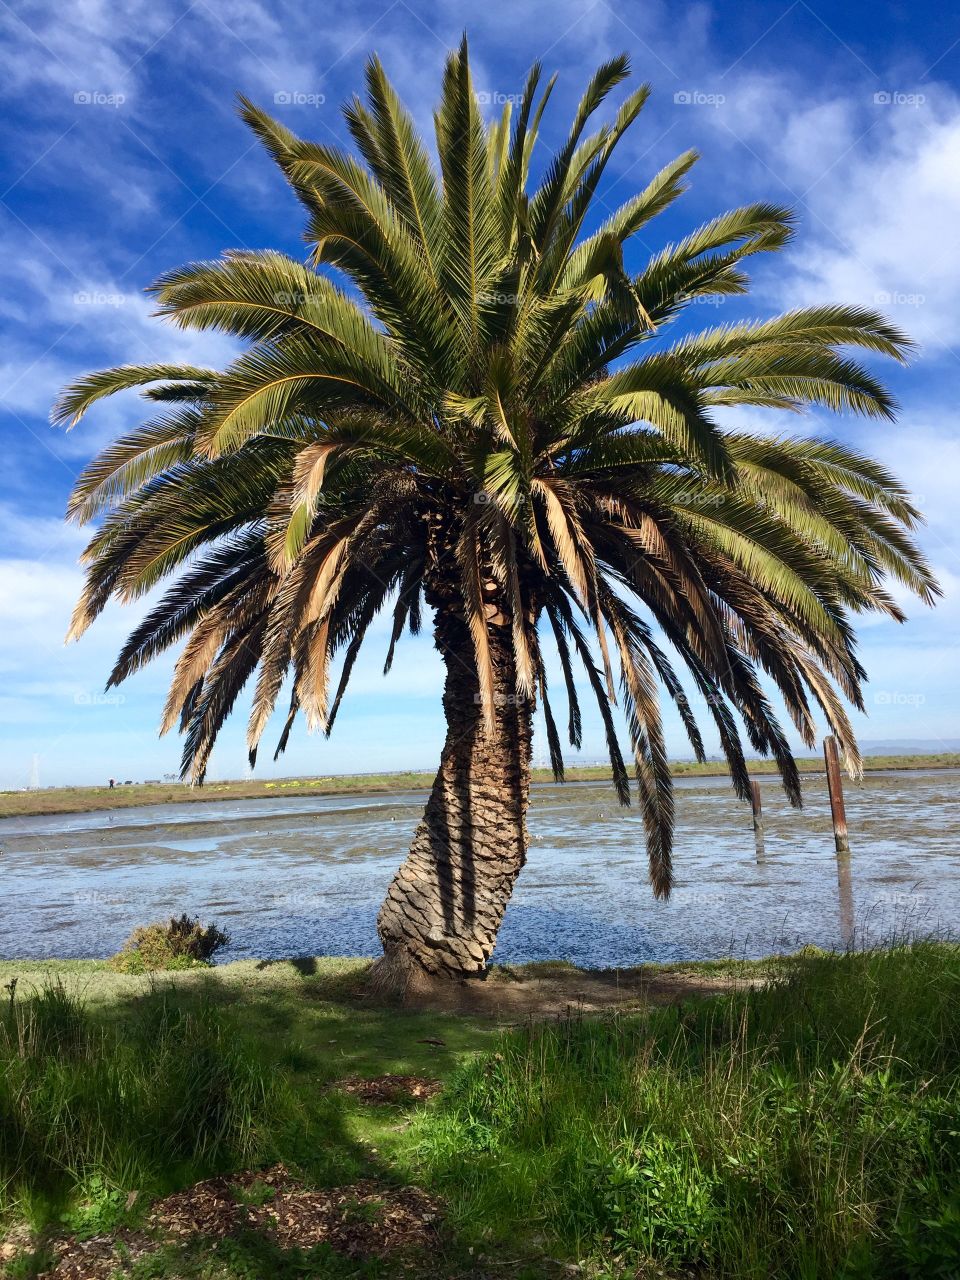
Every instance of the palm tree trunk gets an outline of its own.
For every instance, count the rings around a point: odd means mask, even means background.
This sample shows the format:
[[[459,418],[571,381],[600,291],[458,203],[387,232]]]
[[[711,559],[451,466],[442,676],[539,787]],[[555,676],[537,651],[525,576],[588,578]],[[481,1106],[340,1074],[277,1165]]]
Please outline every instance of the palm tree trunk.
[[[437,644],[447,664],[443,702],[448,730],[437,776],[409,854],[392,883],[378,917],[378,932],[385,952],[372,975],[380,988],[402,992],[435,979],[457,979],[481,973],[489,960],[512,889],[527,855],[526,813],[529,793],[533,702],[517,697],[509,628],[491,627],[491,654],[494,666],[495,722],[491,733],[484,726],[471,642],[462,620],[447,618],[438,625]]]

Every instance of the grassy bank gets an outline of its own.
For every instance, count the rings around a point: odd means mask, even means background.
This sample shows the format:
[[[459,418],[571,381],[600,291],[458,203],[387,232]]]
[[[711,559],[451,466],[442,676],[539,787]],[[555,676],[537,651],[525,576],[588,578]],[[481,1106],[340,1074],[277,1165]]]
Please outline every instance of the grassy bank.
[[[68,787],[29,791],[0,791],[0,817],[82,812],[156,804],[252,799],[279,799],[309,795],[338,795],[394,793],[425,789],[433,783],[433,772],[403,772],[381,774],[347,775],[251,781],[210,782],[200,789],[177,783],[156,783],[110,787]],[[872,756],[864,760],[865,771],[940,769],[960,768],[960,753]],[[724,778],[729,772],[724,762],[676,761],[671,769],[675,777]],[[567,781],[606,781],[611,777],[608,766],[571,767],[567,771]],[[767,759],[750,761],[750,773],[760,776],[776,774],[775,764]],[[798,759],[799,771],[812,774],[824,771],[820,757]],[[533,780],[538,783],[553,782],[549,769],[533,769]]]
[[[592,1022],[576,1018],[515,1033],[502,1040],[495,1055],[464,1068],[450,1085],[439,1111],[419,1122],[420,1159],[456,1204],[461,1224],[493,1223],[497,1240],[513,1241],[537,1221],[572,1254],[607,1264],[717,1277],[944,1277],[957,1275],[960,1264],[960,963],[957,952],[921,945],[885,953],[808,959],[765,989],[648,1016]]]
[[[713,998],[585,1016],[581,1013],[508,1027],[479,1014],[386,1008],[365,992],[365,962],[305,961],[259,966],[250,962],[150,981],[109,972],[93,962],[3,964],[0,982],[18,981],[0,1019],[0,1199],[11,1241],[24,1218],[49,1232],[32,1243],[48,1254],[10,1260],[8,1274],[26,1276],[52,1264],[59,1236],[109,1239],[129,1250],[129,1275],[197,1280],[239,1280],[257,1276],[549,1276],[576,1262],[591,1276],[916,1278],[955,1276],[960,1259],[960,953],[952,946],[918,944],[862,955],[805,955],[771,962],[655,969],[649,990],[675,1001],[692,977],[726,988]],[[299,1253],[279,1246],[267,1210],[328,1203],[339,1194],[336,1223],[354,1239],[407,1216],[433,1235],[374,1260],[309,1239]],[[220,1172],[248,1220],[243,1230],[219,1231],[209,1210],[197,1220],[217,1248],[182,1227],[191,1216],[174,1195],[174,1235],[164,1238],[154,1200]],[[373,1103],[341,1083],[392,1074],[443,1082],[443,1092],[423,1104],[401,1096]],[[563,979],[572,998],[591,978],[565,966],[538,966],[494,975],[494,983],[538,988]],[[241,1174],[280,1161],[297,1184],[286,1192],[273,1174]]]

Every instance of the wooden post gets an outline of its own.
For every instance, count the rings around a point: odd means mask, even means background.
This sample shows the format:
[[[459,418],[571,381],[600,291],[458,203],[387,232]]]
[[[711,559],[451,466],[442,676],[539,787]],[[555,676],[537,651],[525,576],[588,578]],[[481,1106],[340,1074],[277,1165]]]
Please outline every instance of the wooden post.
[[[850,853],[837,745],[835,737],[831,735],[824,738],[824,752],[828,787],[836,849],[837,855]]]
[[[760,786],[759,782],[752,780],[750,784],[753,819],[753,828],[755,837],[756,855],[757,863],[765,861],[764,842],[764,834]]]

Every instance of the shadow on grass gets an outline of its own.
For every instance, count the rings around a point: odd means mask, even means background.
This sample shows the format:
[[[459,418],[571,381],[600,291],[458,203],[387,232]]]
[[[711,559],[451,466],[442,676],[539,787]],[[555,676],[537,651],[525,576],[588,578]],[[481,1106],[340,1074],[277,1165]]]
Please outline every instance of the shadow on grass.
[[[365,989],[365,965],[334,974],[296,960],[273,964],[263,977],[276,975],[277,981],[238,982],[233,974],[223,975],[216,967],[178,989],[178,1000],[188,1004],[198,1000],[236,1011],[264,1054],[296,1078],[298,1085],[312,1084],[322,1087],[350,1075],[412,1074],[444,1078],[468,1055],[490,1047],[499,1028],[487,1018],[465,1016],[454,1013],[400,1008],[372,997]],[[109,1007],[115,1016],[124,1017],[128,1002],[115,1002]]]
[[[325,1061],[319,1042],[301,1049],[291,1033],[296,1014],[292,1003],[248,1006],[225,999],[215,977],[201,984],[149,990],[94,1011],[57,984],[3,1010],[0,1020],[0,1213],[25,1219],[37,1228],[59,1221],[81,1231],[109,1230],[131,1219],[131,1207],[210,1177],[280,1162],[321,1183],[348,1182],[377,1172],[361,1138],[351,1130],[343,1098],[310,1084],[336,1072]]]
[[[404,1104],[370,1109],[327,1086],[356,1067],[399,1067],[443,1058],[447,1070],[455,1061],[453,1045],[424,1043],[425,1032],[438,1040],[436,1018],[329,1000],[325,978],[294,969],[295,982],[247,990],[211,971],[172,983],[164,981],[91,1008],[57,984],[0,1011],[0,1209],[6,1225],[25,1220],[33,1228],[32,1245],[2,1273],[26,1279],[55,1270],[59,1248],[67,1248],[70,1265],[55,1274],[107,1275],[108,1269],[86,1272],[87,1256],[76,1242],[98,1237],[97,1257],[141,1280],[251,1280],[255,1277],[375,1280],[379,1277],[461,1275],[473,1265],[453,1235],[444,1234],[437,1256],[349,1257],[324,1243],[312,1248],[281,1249],[266,1230],[244,1229],[214,1240],[193,1236],[168,1244],[166,1221],[194,1222],[179,1196],[163,1207],[157,1224],[150,1225],[150,1203],[210,1178],[281,1163],[306,1187],[403,1186],[410,1181],[409,1164],[391,1157],[390,1143],[406,1125]],[[126,1232],[160,1234],[159,1248],[125,1264],[121,1256]],[[466,1044],[470,1029],[460,1028],[456,1044]]]
[[[303,956],[284,959],[267,959],[257,962],[256,968],[259,972],[277,965],[289,965],[302,976],[315,976],[319,970],[317,958],[312,956]]]

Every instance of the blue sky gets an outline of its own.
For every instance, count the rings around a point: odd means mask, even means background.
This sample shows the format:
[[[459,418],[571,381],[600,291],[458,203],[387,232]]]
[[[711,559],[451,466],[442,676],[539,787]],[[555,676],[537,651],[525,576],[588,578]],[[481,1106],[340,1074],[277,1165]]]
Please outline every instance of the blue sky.
[[[142,289],[164,269],[234,247],[275,247],[302,257],[299,209],[235,113],[234,95],[241,90],[307,137],[346,139],[337,106],[360,86],[364,59],[375,49],[423,127],[429,127],[444,54],[468,28],[477,88],[491,109],[520,88],[526,67],[537,57],[561,76],[545,125],[545,144],[557,139],[588,75],[601,59],[625,49],[655,92],[601,195],[600,215],[642,186],[662,164],[692,145],[702,152],[689,193],[633,248],[633,267],[668,240],[727,207],[762,198],[789,203],[799,215],[799,235],[785,255],[756,269],[751,299],[695,308],[695,327],[819,300],[879,305],[916,337],[921,349],[910,369],[886,371],[903,408],[897,425],[815,416],[785,424],[792,430],[825,432],[856,443],[890,464],[909,484],[929,518],[922,539],[946,594],[935,612],[909,601],[906,627],[876,620],[862,627],[862,655],[872,677],[858,730],[864,741],[960,739],[960,678],[955,637],[960,616],[960,412],[956,397],[960,316],[960,17],[944,5],[785,3],[704,4],[488,0],[484,5],[398,0],[340,4],[215,0],[77,0],[69,5],[0,1],[0,87],[9,124],[2,136],[0,346],[0,601],[0,786],[158,777],[177,769],[179,743],[155,736],[170,662],[160,663],[105,699],[101,692],[112,655],[140,612],[114,608],[75,646],[61,643],[81,578],[76,562],[85,534],[61,521],[70,482],[93,452],[144,413],[136,397],[106,404],[69,435],[48,425],[49,407],[61,385],[89,369],[131,361],[185,359],[198,364],[223,363],[236,349],[222,336],[181,334],[153,319]],[[311,773],[431,766],[441,745],[440,665],[427,639],[405,641],[389,679],[381,678],[386,626],[372,636],[331,741],[297,730],[284,760],[260,772]],[[214,754],[211,777],[243,776],[242,709]],[[738,414],[736,421],[766,430],[785,425],[767,413]],[[588,720],[584,756],[602,756],[600,724]],[[684,753],[679,725],[668,718],[669,745]]]

